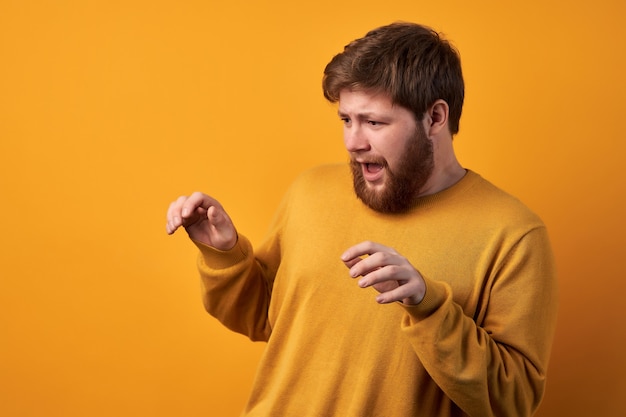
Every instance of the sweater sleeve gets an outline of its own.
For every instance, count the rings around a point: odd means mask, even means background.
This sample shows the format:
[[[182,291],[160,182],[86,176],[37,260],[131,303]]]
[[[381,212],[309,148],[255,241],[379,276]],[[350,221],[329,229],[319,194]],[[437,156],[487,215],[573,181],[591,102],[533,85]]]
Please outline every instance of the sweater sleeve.
[[[267,313],[271,291],[270,281],[263,273],[262,269],[254,257],[252,246],[248,239],[241,235],[235,247],[228,251],[221,251],[198,242],[194,242],[200,250],[197,263],[201,280],[203,303],[207,312],[218,319],[223,325],[232,330],[248,337],[254,341],[266,341],[270,333],[270,327],[267,318]]]
[[[484,310],[479,323],[464,313],[460,305],[454,303],[451,287],[445,283],[425,277],[427,289],[424,300],[418,306],[407,306],[402,328],[427,371],[448,397],[470,416],[531,416],[538,406],[544,393],[546,371],[556,322],[557,304],[557,287],[554,263],[545,227],[539,227],[525,234],[499,263],[492,286],[483,289]]]
[[[287,191],[275,214],[263,244],[255,249],[247,238],[240,234],[236,246],[227,251],[221,251],[198,242],[194,242],[200,251],[197,264],[201,279],[203,303],[207,312],[216,318],[229,329],[242,334],[254,341],[268,341],[272,330],[269,310],[274,280],[281,261],[281,237],[289,211],[291,190]]]

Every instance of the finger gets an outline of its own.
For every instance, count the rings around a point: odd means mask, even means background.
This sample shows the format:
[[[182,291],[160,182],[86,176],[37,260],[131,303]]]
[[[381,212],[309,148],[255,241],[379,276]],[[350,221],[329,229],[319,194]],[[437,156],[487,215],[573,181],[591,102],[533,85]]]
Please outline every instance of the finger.
[[[353,246],[348,249],[341,255],[341,259],[345,262],[347,262],[366,255],[370,255],[376,252],[381,251],[387,251],[391,249],[380,244],[370,241],[364,241]]]
[[[409,305],[417,305],[424,299],[425,291],[415,282],[410,282],[399,286],[392,290],[380,293],[376,298],[376,301],[381,304],[386,304],[396,302],[402,302]]]
[[[228,218],[224,210],[214,205],[208,208],[207,213],[207,217],[210,223],[215,229],[219,231],[224,225],[228,223]]]
[[[201,207],[196,207],[194,211],[190,214],[188,214],[182,218],[182,226],[186,228],[192,225],[199,223],[207,218],[207,210]]]
[[[395,289],[385,292],[383,292],[376,296],[376,301],[381,304],[386,304],[396,302],[402,302],[408,299],[412,296],[411,290],[408,285],[399,285]]]
[[[362,260],[364,258],[358,257],[354,258],[347,261],[343,261],[346,266],[350,269],[351,268]]]
[[[364,288],[390,281],[400,282],[410,279],[410,274],[406,269],[396,265],[388,265],[383,267],[379,267],[369,272],[361,274],[358,283],[360,287]]]
[[[388,303],[398,301],[408,304],[419,304],[425,295],[425,286],[420,274],[415,270],[400,266],[394,265],[390,265],[368,274],[360,279],[358,283],[361,288],[372,287],[381,293],[376,300],[380,303]]]
[[[195,213],[197,208],[201,207],[207,211],[212,205],[220,205],[216,200],[205,194],[198,192],[193,192],[183,203],[181,209],[181,214],[183,218],[187,218],[191,216]]]
[[[214,246],[219,248],[222,250],[228,250],[235,246],[237,239],[237,233],[233,223],[228,215],[221,207],[211,206],[207,212],[207,216],[212,233],[213,238],[212,239]]]
[[[182,196],[178,198],[178,199],[171,203],[168,209],[166,219],[167,217],[166,231],[170,234],[174,233],[182,224],[181,208],[188,197]]]
[[[358,285],[362,288],[373,287],[381,294],[377,297],[377,301],[389,302],[401,300],[407,296],[411,287],[406,279],[406,275],[402,269],[396,266],[388,266],[377,270],[366,275],[358,280]]]
[[[397,255],[387,252],[377,252],[363,259],[360,262],[356,263],[351,267],[349,272],[352,277],[364,276],[369,274],[382,268],[385,268],[391,265],[399,265],[401,262]]]

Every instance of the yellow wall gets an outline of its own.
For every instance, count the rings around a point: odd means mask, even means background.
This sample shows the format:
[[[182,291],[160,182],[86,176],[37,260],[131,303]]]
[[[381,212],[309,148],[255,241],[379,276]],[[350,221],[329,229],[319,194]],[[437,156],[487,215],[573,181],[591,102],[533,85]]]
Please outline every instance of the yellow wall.
[[[198,0],[36,1],[0,0],[0,243],[0,416],[235,416],[245,400],[262,346],[225,330],[202,310],[194,265],[195,251],[182,233],[168,238],[164,228],[165,209],[173,197],[201,189],[221,199],[242,231],[258,243],[285,187],[303,169],[324,162],[345,160],[340,127],[334,108],[323,101],[319,81],[324,64],[346,43],[371,28],[397,20],[420,21],[446,33],[461,51],[467,83],[467,99],[456,149],[463,163],[519,197],[543,217],[551,232],[558,260],[562,293],[560,320],[542,415],[613,416],[626,414],[622,395],[626,391],[625,260],[624,101],[626,94],[626,6],[623,0],[498,2],[396,0],[388,3],[370,0],[320,1],[212,1]]]

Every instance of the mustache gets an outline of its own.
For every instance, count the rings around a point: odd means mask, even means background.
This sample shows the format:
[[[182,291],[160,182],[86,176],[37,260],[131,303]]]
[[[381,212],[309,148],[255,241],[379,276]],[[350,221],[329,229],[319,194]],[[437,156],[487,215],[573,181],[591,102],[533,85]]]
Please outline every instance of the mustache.
[[[355,167],[359,167],[363,164],[371,164],[378,165],[384,168],[388,167],[387,160],[382,157],[374,157],[362,158],[358,158],[354,156],[350,156],[350,164],[353,168]]]

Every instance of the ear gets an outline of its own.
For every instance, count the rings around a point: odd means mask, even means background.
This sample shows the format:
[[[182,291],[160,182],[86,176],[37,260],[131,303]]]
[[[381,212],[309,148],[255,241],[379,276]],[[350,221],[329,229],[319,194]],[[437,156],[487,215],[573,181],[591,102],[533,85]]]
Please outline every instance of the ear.
[[[424,119],[425,129],[429,137],[437,136],[444,132],[449,132],[448,124],[449,114],[449,107],[446,101],[438,98],[427,111]]]

